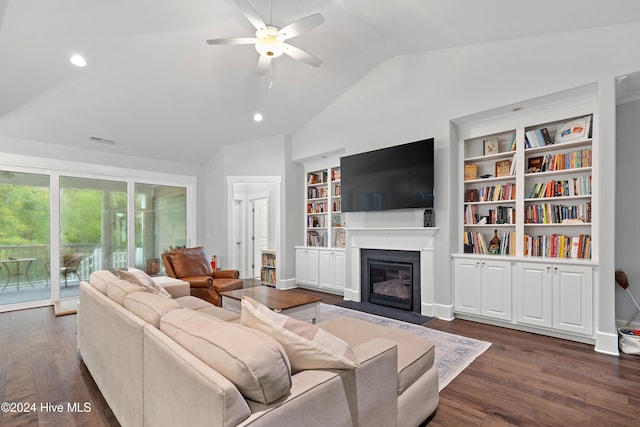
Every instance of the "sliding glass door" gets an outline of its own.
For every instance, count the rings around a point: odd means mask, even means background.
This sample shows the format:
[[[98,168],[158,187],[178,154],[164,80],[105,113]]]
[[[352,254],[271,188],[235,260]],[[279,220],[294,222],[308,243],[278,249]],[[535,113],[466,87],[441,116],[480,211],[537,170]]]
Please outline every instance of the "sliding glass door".
[[[78,296],[79,281],[88,279],[91,272],[103,269],[126,269],[128,265],[127,240],[127,182],[62,176],[60,182],[60,298]]]
[[[189,245],[195,234],[195,177],[126,170],[117,168],[105,168],[109,175],[98,175],[88,170],[90,165],[79,165],[77,170],[58,171],[53,164],[48,168],[41,165],[26,167],[19,164],[3,164],[0,158],[0,312],[46,305],[56,300],[78,297],[80,280],[88,280],[92,271],[124,269],[137,266],[151,275],[165,274],[160,254],[169,248]],[[142,179],[118,178],[135,174]]]
[[[50,239],[50,183],[47,175],[0,170],[0,308],[32,301],[48,300],[52,297],[49,277]]]

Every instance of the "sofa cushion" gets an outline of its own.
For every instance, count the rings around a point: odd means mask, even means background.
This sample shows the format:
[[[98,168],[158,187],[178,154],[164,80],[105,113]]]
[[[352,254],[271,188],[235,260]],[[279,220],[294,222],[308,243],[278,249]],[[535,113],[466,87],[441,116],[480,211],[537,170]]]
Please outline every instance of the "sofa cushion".
[[[240,319],[240,315],[235,312],[214,305],[202,299],[192,296],[178,297],[174,300],[182,307],[191,309],[217,318],[226,321],[236,321]]]
[[[119,278],[107,270],[99,270],[91,273],[89,277],[89,283],[95,288],[103,294],[107,296],[107,289],[110,283]]]
[[[377,325],[357,319],[345,317],[338,317],[322,322],[317,326],[339,337],[354,347],[361,345],[374,338],[384,338],[397,343],[398,363],[398,395],[402,394],[413,383],[433,366],[435,355],[435,347],[433,343],[426,339],[417,335]]]
[[[146,288],[142,286],[131,283],[125,280],[117,278],[110,282],[107,288],[107,296],[111,299],[119,304],[124,306],[124,298],[129,294],[135,292],[148,292]]]
[[[279,343],[261,332],[233,323],[229,323],[189,309],[176,309],[164,315],[160,321],[160,330],[173,339],[190,352],[231,381],[245,398],[265,404],[269,404],[288,394],[291,387],[291,368],[285,352]]]
[[[243,296],[241,304],[241,324],[261,331],[275,338],[285,348],[294,373],[307,369],[354,369],[359,367],[359,363],[351,348],[346,342],[327,332],[313,325],[273,311],[249,297]]]
[[[116,271],[120,279],[126,280],[131,283],[146,287],[149,292],[159,295],[166,298],[171,298],[171,295],[163,288],[155,283],[154,280],[143,271],[132,267],[128,267],[128,270],[123,270],[117,269]]]
[[[171,263],[177,278],[201,276],[211,276],[212,272],[211,266],[203,247],[196,247],[194,248],[187,248],[169,252]]]
[[[180,308],[180,306],[176,301],[154,293],[146,292],[134,292],[127,295],[124,299],[124,307],[144,320],[158,328],[160,323],[160,318],[170,311]]]

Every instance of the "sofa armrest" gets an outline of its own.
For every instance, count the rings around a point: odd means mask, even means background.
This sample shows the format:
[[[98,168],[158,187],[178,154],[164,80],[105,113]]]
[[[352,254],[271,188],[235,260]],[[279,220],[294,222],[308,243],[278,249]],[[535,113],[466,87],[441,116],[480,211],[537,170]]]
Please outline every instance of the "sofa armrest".
[[[252,414],[248,419],[242,422],[239,426],[264,427],[282,425],[285,419],[287,425],[308,425],[310,420],[322,420],[324,425],[383,426],[395,426],[397,421],[397,348],[395,343],[385,339],[375,339],[367,343],[353,349],[361,363],[360,368],[353,370],[328,370],[318,369],[304,370],[292,376],[292,386],[290,394],[283,401],[270,405],[265,405],[248,400]]]
[[[210,288],[213,280],[211,276],[194,276],[190,277],[184,277],[179,279],[190,283],[191,288]]]
[[[215,270],[212,275],[214,279],[226,278],[237,279],[239,278],[239,271],[237,270]]]
[[[366,426],[378,425],[383,426],[396,425],[398,417],[397,388],[398,377],[397,372],[397,344],[389,339],[376,338],[361,345],[351,348],[362,366],[355,370],[355,384],[357,400],[359,425]]]

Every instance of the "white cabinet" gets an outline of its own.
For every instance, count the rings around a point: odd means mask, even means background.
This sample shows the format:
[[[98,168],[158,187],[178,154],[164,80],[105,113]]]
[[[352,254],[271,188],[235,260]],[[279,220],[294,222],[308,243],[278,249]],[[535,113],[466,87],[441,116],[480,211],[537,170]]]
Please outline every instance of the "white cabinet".
[[[558,331],[568,332],[590,336],[593,332],[593,299],[592,268],[588,266],[574,265],[519,262],[517,268],[517,319],[518,323],[549,328]]]
[[[298,284],[314,286],[318,287],[318,250],[312,249],[306,249],[300,248],[296,250],[296,280]]]
[[[343,292],[345,281],[345,252],[337,250],[319,250],[319,285],[321,289],[324,289]]]
[[[593,331],[593,297],[592,268],[584,266],[553,266],[553,327],[556,329],[575,333],[591,335]]]
[[[468,258],[456,258],[454,262],[455,288],[455,312],[470,314],[504,320],[511,320],[512,315],[511,302],[511,265],[510,261],[488,259]]]
[[[517,319],[518,323],[549,328],[552,326],[552,279],[551,266],[538,263],[529,263],[523,262],[517,264]]]

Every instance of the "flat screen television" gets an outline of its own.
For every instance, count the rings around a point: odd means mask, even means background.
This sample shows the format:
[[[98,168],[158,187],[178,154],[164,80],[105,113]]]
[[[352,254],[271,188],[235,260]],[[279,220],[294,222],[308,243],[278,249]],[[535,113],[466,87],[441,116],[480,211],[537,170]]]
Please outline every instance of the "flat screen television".
[[[418,208],[432,208],[434,201],[434,138],[423,140],[353,155],[340,158],[341,174],[342,212],[350,212],[383,211],[388,210]]]

